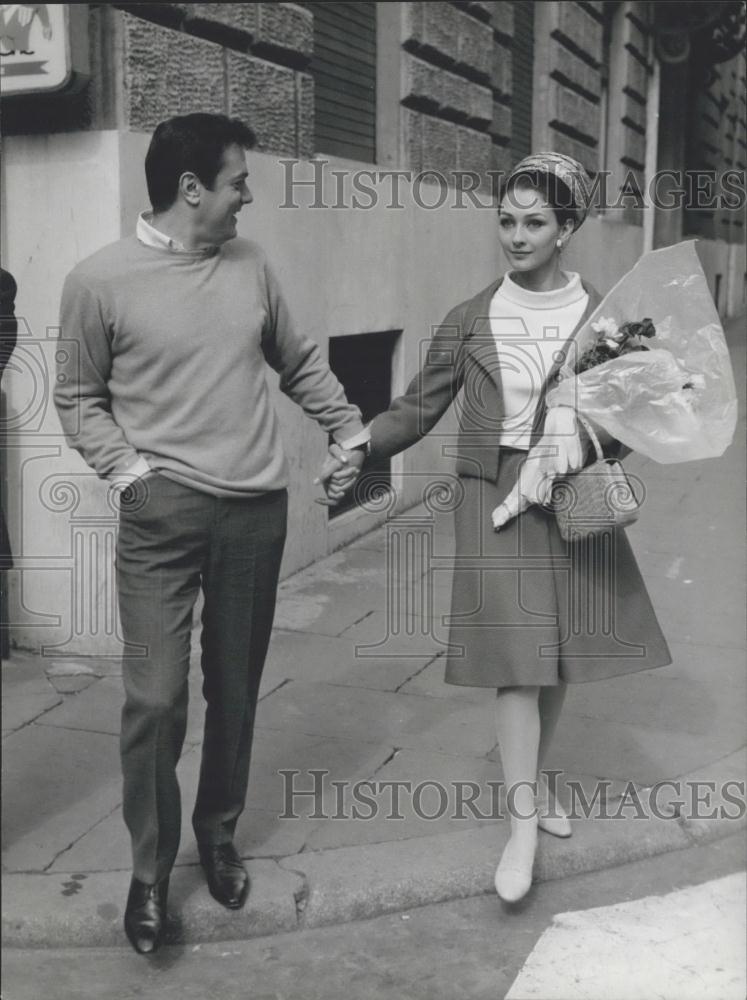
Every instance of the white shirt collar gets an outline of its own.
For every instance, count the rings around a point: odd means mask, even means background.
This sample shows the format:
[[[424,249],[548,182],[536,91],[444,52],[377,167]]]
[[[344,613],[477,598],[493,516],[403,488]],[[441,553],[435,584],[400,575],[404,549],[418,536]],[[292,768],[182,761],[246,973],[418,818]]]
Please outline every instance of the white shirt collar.
[[[567,280],[566,284],[560,288],[541,292],[529,291],[514,281],[510,273],[506,274],[496,294],[509,301],[524,308],[532,309],[561,308],[582,300],[587,294],[581,282],[579,272],[561,272]]]
[[[153,212],[145,211],[139,214],[136,229],[136,236],[144,244],[153,248],[169,250],[173,252],[188,252],[182,243],[168,236],[155,228],[152,224]]]

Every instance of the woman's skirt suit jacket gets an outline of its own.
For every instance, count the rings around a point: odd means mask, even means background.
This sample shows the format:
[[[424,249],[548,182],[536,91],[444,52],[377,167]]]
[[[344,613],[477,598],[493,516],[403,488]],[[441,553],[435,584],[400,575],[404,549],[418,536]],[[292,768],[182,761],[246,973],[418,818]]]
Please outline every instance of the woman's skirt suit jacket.
[[[526,452],[500,447],[499,438],[504,413],[498,352],[489,321],[491,300],[502,279],[453,309],[434,333],[422,368],[403,394],[372,421],[370,453],[373,462],[397,454],[427,435],[454,402],[458,419],[456,470],[462,488],[455,510],[455,550],[446,678],[447,683],[498,688],[521,685],[556,685],[559,681],[581,682],[652,668],[672,661],[625,531],[617,528],[588,540],[569,543],[561,538],[553,512],[534,505],[495,533],[490,514],[514,486]],[[541,436],[545,395],[564,360],[563,350],[545,379],[534,424],[533,441]],[[565,349],[599,303],[599,294],[584,281],[589,304]],[[618,457],[627,450],[613,439],[600,434],[606,455]]]

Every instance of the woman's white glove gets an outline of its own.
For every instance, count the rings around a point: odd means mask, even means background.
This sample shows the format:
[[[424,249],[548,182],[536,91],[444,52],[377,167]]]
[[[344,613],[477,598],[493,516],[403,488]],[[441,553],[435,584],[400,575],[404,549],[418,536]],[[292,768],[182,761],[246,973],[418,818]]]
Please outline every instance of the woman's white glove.
[[[492,513],[492,520],[495,531],[499,530],[510,520],[533,504],[546,505],[550,502],[554,480],[582,468],[585,460],[584,451],[575,410],[566,405],[547,408],[542,438],[529,450],[527,458],[521,467],[517,483],[507,497]]]

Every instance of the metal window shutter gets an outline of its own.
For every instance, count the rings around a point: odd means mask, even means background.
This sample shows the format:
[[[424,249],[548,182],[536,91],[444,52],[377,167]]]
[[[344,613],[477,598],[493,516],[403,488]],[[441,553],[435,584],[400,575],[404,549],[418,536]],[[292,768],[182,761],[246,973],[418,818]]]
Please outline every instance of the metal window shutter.
[[[311,2],[306,5],[314,14],[314,53],[311,65],[315,88],[315,151],[375,163],[376,152],[376,2],[339,3]]]
[[[511,155],[513,164],[531,153],[532,138],[533,65],[534,51],[534,4],[521,0],[514,4],[513,71]]]

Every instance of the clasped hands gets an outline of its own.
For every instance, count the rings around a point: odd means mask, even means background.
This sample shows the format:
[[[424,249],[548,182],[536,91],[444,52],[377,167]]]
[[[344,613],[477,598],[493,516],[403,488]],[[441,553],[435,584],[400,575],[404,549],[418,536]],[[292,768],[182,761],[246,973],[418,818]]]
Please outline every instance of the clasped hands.
[[[502,503],[494,509],[491,516],[494,529],[498,531],[509,521],[533,504],[550,505],[554,480],[577,471],[585,465],[585,450],[579,433],[576,413],[572,407],[561,405],[548,408],[545,420],[542,438],[529,451],[520,471],[517,483]]]
[[[365,450],[361,448],[355,448],[348,450],[343,449],[340,445],[333,443],[330,447],[319,475],[313,481],[315,485],[321,483],[324,488],[327,499],[317,499],[317,503],[328,506],[336,506],[353,486],[359,474],[365,459]]]
[[[529,450],[515,486],[505,499],[492,513],[492,522],[496,531],[533,504],[549,505],[555,479],[577,471],[585,465],[585,452],[575,411],[571,406],[559,405],[547,409],[542,438]],[[318,503],[330,506],[336,506],[353,486],[365,461],[365,450],[360,448],[346,450],[333,442],[319,474],[314,480],[314,484],[323,483],[327,499],[318,499]]]

